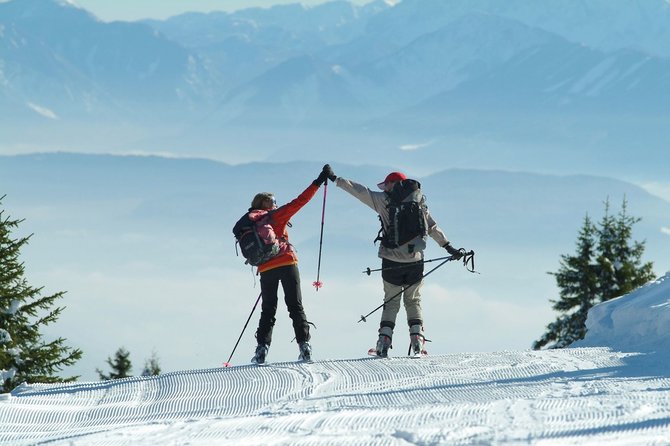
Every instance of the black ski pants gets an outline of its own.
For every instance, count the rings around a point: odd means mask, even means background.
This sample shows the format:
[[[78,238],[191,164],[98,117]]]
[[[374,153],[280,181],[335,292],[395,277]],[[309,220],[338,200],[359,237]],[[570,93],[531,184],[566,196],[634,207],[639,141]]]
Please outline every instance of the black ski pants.
[[[260,278],[262,297],[261,315],[256,333],[256,338],[259,344],[271,345],[272,335],[278,304],[278,288],[280,281],[284,292],[284,298],[290,317],[292,321],[296,339],[299,344],[310,339],[309,326],[303,309],[301,293],[299,271],[297,265],[290,265],[272,269],[261,273]]]

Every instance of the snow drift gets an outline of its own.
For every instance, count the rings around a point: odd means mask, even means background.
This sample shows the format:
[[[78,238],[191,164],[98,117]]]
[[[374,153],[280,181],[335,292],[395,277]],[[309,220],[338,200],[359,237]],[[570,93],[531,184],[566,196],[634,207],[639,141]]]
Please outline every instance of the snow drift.
[[[578,346],[608,346],[615,350],[622,351],[653,352],[662,352],[666,354],[670,352],[670,308],[670,272],[660,278],[651,282],[624,296],[596,305],[589,311],[586,323],[587,327],[587,334],[584,340],[574,344]]]

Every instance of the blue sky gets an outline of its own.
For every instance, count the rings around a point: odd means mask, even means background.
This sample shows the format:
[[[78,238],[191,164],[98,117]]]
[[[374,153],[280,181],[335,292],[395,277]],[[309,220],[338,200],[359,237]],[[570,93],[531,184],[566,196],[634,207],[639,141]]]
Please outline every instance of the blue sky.
[[[281,4],[301,3],[305,5],[314,5],[327,2],[327,0],[195,0],[116,0],[112,1],[106,0],[69,0],[74,3],[96,15],[99,19],[107,21],[116,20],[136,20],[148,18],[162,19],[190,11],[210,12],[218,10],[223,11],[232,11],[252,7],[269,7]],[[349,0],[354,4],[364,4],[372,0]]]

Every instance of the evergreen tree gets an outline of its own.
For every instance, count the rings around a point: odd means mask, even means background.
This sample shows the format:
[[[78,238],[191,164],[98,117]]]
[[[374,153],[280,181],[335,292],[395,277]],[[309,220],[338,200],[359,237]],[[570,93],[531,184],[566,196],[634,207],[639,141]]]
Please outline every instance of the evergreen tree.
[[[641,258],[644,251],[644,242],[631,242],[633,225],[642,219],[630,216],[627,212],[627,201],[624,197],[621,210],[616,218],[609,214],[609,200],[605,204],[606,211],[600,225],[598,249],[599,253],[598,262],[600,274],[600,285],[599,294],[601,302],[626,294],[654,279],[652,262],[642,263]]]
[[[153,352],[151,358],[146,361],[143,372],[142,371],[142,376],[153,376],[161,374],[161,369],[158,358],[155,352]]]
[[[599,229],[598,250],[598,256],[597,260],[599,281],[598,300],[596,303],[606,301],[616,296],[616,271],[614,262],[615,257],[614,253],[616,249],[615,245],[620,242],[617,232],[616,218],[610,212],[609,199],[605,201],[605,211],[600,223]]]
[[[35,288],[27,283],[24,265],[19,259],[20,252],[32,236],[13,238],[12,231],[17,229],[24,220],[15,220],[5,215],[4,210],[0,210],[0,383],[2,392],[8,392],[22,382],[31,382],[50,383],[72,381],[79,377],[60,378],[56,373],[73,364],[83,356],[81,350],[66,346],[64,337],[49,341],[44,340],[41,333],[42,328],[56,321],[64,309],[63,307],[54,307],[54,303],[63,297],[64,292],[58,292],[49,296],[42,296],[42,288]]]
[[[555,275],[557,285],[560,289],[558,301],[551,301],[553,309],[564,314],[560,316],[552,323],[547,326],[547,331],[541,338],[533,344],[533,349],[539,349],[547,345],[557,348],[565,347],[578,339],[582,339],[585,333],[585,322],[588,311],[593,305],[593,301],[598,292],[598,278],[597,267],[595,263],[596,249],[596,228],[587,214],[580,230],[578,237],[576,255],[562,255],[558,272],[549,274]]]
[[[579,233],[577,245],[577,253],[573,256],[562,255],[559,271],[554,274],[559,291],[560,299],[552,302],[552,308],[562,314],[552,323],[547,326],[547,332],[537,341],[533,343],[533,349],[567,347],[575,341],[583,339],[586,333],[585,323],[588,311],[593,305],[625,294],[654,279],[652,262],[642,263],[641,258],[644,252],[644,242],[631,242],[633,225],[641,220],[627,214],[627,202],[624,197],[621,212],[615,217],[609,213],[609,199],[605,203],[605,213],[598,227],[594,226],[587,215]]]
[[[101,370],[97,369],[96,370],[101,380],[108,380],[125,378],[132,376],[130,373],[132,369],[132,364],[129,358],[130,353],[122,347],[115,352],[114,359],[108,357],[106,361],[112,370],[109,374],[104,374]]]

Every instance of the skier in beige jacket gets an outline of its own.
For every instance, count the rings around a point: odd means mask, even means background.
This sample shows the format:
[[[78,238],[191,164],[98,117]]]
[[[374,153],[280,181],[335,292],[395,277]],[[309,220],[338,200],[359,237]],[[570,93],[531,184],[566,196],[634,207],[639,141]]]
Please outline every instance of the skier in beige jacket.
[[[332,175],[330,179],[336,182],[337,186],[355,197],[373,210],[379,215],[382,225],[378,255],[382,260],[382,275],[384,291],[384,304],[376,347],[376,355],[386,357],[391,347],[396,318],[400,308],[401,295],[406,312],[413,354],[421,354],[425,340],[423,332],[423,320],[420,290],[423,283],[425,238],[428,234],[439,246],[444,247],[454,258],[459,259],[463,252],[452,247],[447,238],[430,214],[418,182],[407,179],[406,175],[400,172],[392,172],[377,186],[383,191],[373,191],[366,187],[353,181]],[[410,234],[411,240],[397,239],[397,214],[390,205],[397,192],[403,188],[408,191],[401,193],[407,201],[415,201],[415,209],[421,209],[415,216],[421,227],[418,234]]]

